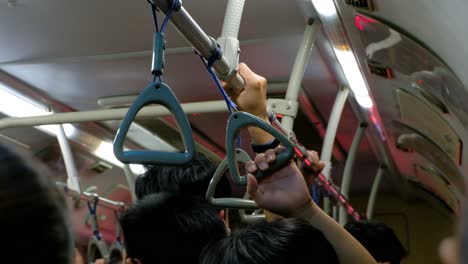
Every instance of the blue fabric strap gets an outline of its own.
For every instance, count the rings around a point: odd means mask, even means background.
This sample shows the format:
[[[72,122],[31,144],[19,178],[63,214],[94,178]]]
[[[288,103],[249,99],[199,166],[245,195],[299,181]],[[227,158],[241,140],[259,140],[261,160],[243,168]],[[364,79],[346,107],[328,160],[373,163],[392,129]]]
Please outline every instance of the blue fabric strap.
[[[312,186],[312,197],[315,203],[318,204],[319,202],[320,194],[320,190],[318,185],[315,181],[314,184]]]
[[[212,68],[212,66],[215,62],[221,58],[222,58],[222,53],[220,49],[216,48],[213,52],[210,58],[206,62],[202,55],[195,51],[195,53],[199,55],[209,74],[211,78],[214,82],[219,91],[223,97],[225,101],[229,111],[231,114],[233,110],[238,112],[237,107],[237,105],[230,99],[226,92],[223,88],[217,76],[214,72]]]
[[[222,50],[218,47],[216,47],[214,51],[213,51],[211,56],[208,60],[207,63],[207,67],[212,68],[213,65],[216,61],[221,59],[222,57]]]
[[[98,198],[97,200],[96,198],[91,206],[91,202],[89,202],[87,203],[90,214],[94,216],[95,215],[96,215],[97,206],[98,202]]]
[[[161,27],[161,32],[165,32],[164,31],[170,19],[173,14],[173,12],[181,8],[181,4],[179,0],[173,0],[172,3],[171,7],[168,11]]]
[[[206,61],[202,55],[197,51],[195,49],[195,52],[200,58],[202,62],[206,68],[211,78],[214,82],[226,103],[229,112],[231,115],[233,111],[238,111],[237,105],[232,101],[222,86],[219,79],[212,69],[213,64],[218,60],[222,58],[222,52],[220,48],[216,47],[212,52],[210,58]],[[241,139],[238,133],[236,140],[236,145],[240,147],[241,143]]]
[[[151,6],[152,14],[155,30],[156,33],[164,33],[165,30],[170,19],[174,12],[175,11],[179,10],[181,6],[181,2],[178,0],[173,0],[172,3],[171,7],[168,11],[161,27],[159,30],[158,23],[156,12],[156,8],[153,3],[149,2]],[[154,73],[153,76],[153,80],[151,81],[155,82],[158,79],[159,82],[162,82],[162,76],[161,78],[162,71],[159,73]],[[163,60],[163,57],[159,59]],[[160,35],[164,36],[163,34]]]
[[[90,214],[91,217],[93,222],[97,221],[97,214],[96,216],[97,211],[97,207],[99,199],[100,198],[95,197],[93,203],[89,202],[87,203]],[[93,228],[93,233],[95,237],[99,240],[101,239],[100,233],[98,229],[94,227],[97,227],[97,223],[94,223],[92,224]]]

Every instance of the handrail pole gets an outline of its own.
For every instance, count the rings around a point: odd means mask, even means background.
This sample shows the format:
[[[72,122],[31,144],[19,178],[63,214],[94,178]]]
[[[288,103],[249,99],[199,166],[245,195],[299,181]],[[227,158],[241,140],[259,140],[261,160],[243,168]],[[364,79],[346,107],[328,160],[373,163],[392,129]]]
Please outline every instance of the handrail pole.
[[[210,58],[217,45],[215,40],[206,34],[203,30],[190,15],[182,5],[181,8],[173,13],[170,19],[171,23],[188,42],[206,59]],[[243,90],[244,84],[243,78],[237,73],[237,69],[233,68],[224,55],[223,57],[215,62],[213,66],[220,79],[222,79],[228,83],[235,91],[240,92]],[[166,14],[171,7],[172,3],[172,0],[151,0],[152,3],[161,11]]]
[[[299,94],[301,90],[304,73],[309,61],[311,52],[312,52],[320,27],[321,23],[317,20],[312,23],[307,25],[303,35],[303,38],[299,49],[297,53],[291,74],[288,84],[288,87],[286,93],[285,100],[290,101],[297,103]],[[282,119],[282,125],[291,130],[293,129],[294,120],[295,116],[284,115]]]
[[[330,181],[331,179],[331,162],[334,145],[337,132],[340,121],[343,111],[345,105],[349,94],[350,89],[344,85],[338,90],[326,130],[326,132],[323,143],[322,150],[320,154],[321,160],[326,164],[322,172],[326,179]],[[327,196],[323,199],[324,201],[323,208],[326,213],[330,215],[331,213],[331,205],[330,200]]]
[[[135,191],[135,184],[136,176],[131,169],[129,164],[124,164],[123,167],[127,182],[128,186],[130,190],[131,198],[132,196],[132,201],[137,201],[137,199]]]
[[[66,195],[78,200],[81,200],[89,202],[95,202],[96,198],[99,200],[98,205],[115,211],[123,210],[127,208],[127,206],[122,202],[118,202],[105,198],[101,197],[94,193],[84,192],[78,192],[68,187],[67,184],[60,182],[56,182],[56,186],[60,189],[62,189]]]
[[[365,131],[368,125],[364,122],[359,124],[359,126],[354,136],[353,140],[345,166],[342,179],[341,186],[341,193],[349,200],[350,187],[352,178],[352,174],[355,162],[361,141]],[[343,227],[347,223],[348,215],[345,207],[340,206],[339,211],[339,222]]]
[[[374,212],[375,206],[375,204],[377,197],[378,192],[385,170],[384,166],[379,166],[375,179],[374,179],[369,198],[367,206],[366,215],[368,220],[372,220]]]
[[[55,113],[47,115],[24,117],[9,117],[0,119],[0,130],[13,127],[21,127],[72,123],[91,122],[100,121],[119,120],[123,119],[128,111],[128,108],[118,108],[114,109],[108,109],[85,111]],[[204,113],[223,112],[227,111],[224,99],[215,101],[199,102],[181,104],[183,109],[186,114],[193,113]],[[147,106],[140,111],[137,115],[137,118],[161,116],[169,115],[170,113],[167,109],[161,106]]]
[[[74,159],[69,142],[68,140],[62,124],[59,125],[57,125],[58,130],[57,137],[58,142],[60,147],[66,170],[67,174],[67,184],[69,188],[81,193],[81,189],[78,171]]]

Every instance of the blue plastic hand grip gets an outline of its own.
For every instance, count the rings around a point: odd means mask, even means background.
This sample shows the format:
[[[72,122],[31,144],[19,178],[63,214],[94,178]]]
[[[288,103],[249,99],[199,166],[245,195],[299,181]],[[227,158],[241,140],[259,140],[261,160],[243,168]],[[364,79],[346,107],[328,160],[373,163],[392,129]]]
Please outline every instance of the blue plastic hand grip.
[[[228,168],[228,159],[226,156],[218,166],[210,182],[206,195],[206,199],[214,206],[218,208],[246,209],[257,209],[258,207],[254,201],[248,199],[232,198],[214,198],[214,194],[216,189],[217,184]],[[236,160],[241,163],[244,164],[251,160],[250,156],[242,149],[236,149],[235,152]]]
[[[235,153],[236,149],[234,144],[238,130],[246,126],[258,127],[269,133],[279,141],[286,150],[277,155],[276,160],[273,164],[270,164],[269,170],[263,171],[257,170],[254,176],[258,179],[261,179],[288,164],[294,155],[294,146],[289,140],[289,139],[276,129],[259,118],[246,112],[236,112],[230,116],[227,126],[226,141],[226,149],[229,168],[233,182],[239,185],[247,185],[247,179],[246,175],[242,176],[241,177],[237,165],[237,161]]]
[[[159,32],[155,32],[153,36],[153,47],[152,62],[152,66],[151,70],[152,74],[158,75],[162,75],[164,67],[164,59],[165,41],[165,37],[164,33]]]
[[[188,120],[180,104],[175,96],[166,84],[159,82],[148,85],[141,93],[130,108],[122,122],[114,140],[113,148],[115,156],[123,163],[132,163],[148,165],[180,165],[185,164],[192,160],[195,155],[195,144],[192,137],[192,131]],[[123,151],[124,142],[130,126],[134,120],[139,110],[145,106],[152,103],[161,105],[167,108],[174,117],[180,131],[185,148],[185,152],[172,152],[144,150],[134,151]]]

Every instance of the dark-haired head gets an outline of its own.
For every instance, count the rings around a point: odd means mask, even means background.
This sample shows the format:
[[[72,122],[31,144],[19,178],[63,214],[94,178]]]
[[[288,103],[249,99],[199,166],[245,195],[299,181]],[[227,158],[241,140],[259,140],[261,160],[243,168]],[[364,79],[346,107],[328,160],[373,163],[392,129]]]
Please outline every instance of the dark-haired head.
[[[283,219],[272,222],[263,222],[257,223],[242,230],[238,230],[229,236],[221,240],[213,242],[204,249],[200,259],[200,263],[205,264],[236,264],[240,263],[249,264],[277,264],[290,263],[294,264],[305,263],[318,263],[339,264],[338,259],[334,249],[328,241],[320,231],[304,221],[296,219]]]
[[[127,257],[133,260],[139,260],[142,264],[157,263],[197,263],[202,248],[211,241],[226,236],[226,230],[224,222],[220,218],[216,210],[205,200],[199,197],[190,197],[178,195],[172,193],[160,192],[160,193],[149,195],[140,200],[121,216],[120,221],[125,239],[125,244]]]
[[[403,258],[407,257],[407,251],[395,234],[393,230],[384,224],[379,222],[351,222],[345,225],[345,229],[357,239],[369,252],[378,262],[389,262],[392,264],[399,264]]]
[[[70,263],[73,255],[72,239],[70,230],[68,229],[69,221],[64,199],[57,189],[47,169],[30,157],[22,158],[17,154],[0,145],[0,228],[3,240],[2,247],[2,261],[6,263],[46,263],[57,264]],[[10,254],[13,252],[19,252],[19,254]]]
[[[140,199],[147,195],[162,192],[182,193],[183,195],[204,197],[212,177],[216,169],[216,165],[201,153],[197,153],[197,155],[193,161],[185,165],[170,166],[168,165],[164,166],[160,165],[156,166],[148,166],[146,172],[137,177],[135,184],[135,192],[138,199]],[[230,197],[231,191],[229,183],[226,177],[223,177],[218,184],[215,197]]]

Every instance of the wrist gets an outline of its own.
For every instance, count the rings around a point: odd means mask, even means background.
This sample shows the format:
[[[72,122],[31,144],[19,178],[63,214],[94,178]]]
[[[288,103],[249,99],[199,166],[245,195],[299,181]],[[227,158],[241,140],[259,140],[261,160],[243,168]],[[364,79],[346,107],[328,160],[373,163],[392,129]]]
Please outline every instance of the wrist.
[[[274,137],[267,132],[260,128],[256,127],[248,127],[248,130],[254,144],[266,144],[274,140]],[[268,118],[262,119],[268,124],[270,124]]]
[[[272,138],[272,140],[266,143],[262,144],[260,144],[252,143],[252,148],[253,152],[258,153],[263,153],[270,149],[275,149],[280,143],[278,139],[274,138]]]
[[[292,217],[306,220],[311,221],[318,215],[321,210],[312,200],[310,200],[302,206],[298,208],[292,212]]]

